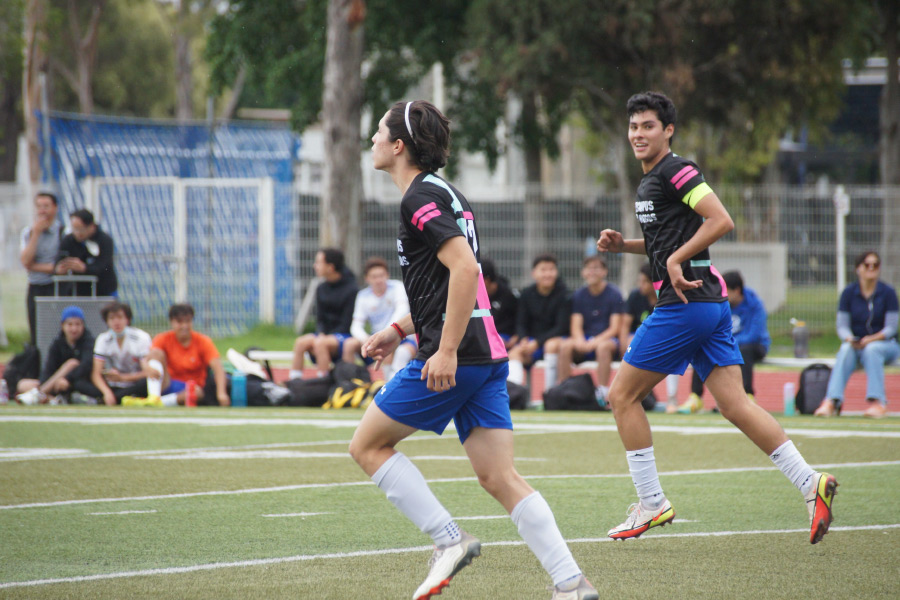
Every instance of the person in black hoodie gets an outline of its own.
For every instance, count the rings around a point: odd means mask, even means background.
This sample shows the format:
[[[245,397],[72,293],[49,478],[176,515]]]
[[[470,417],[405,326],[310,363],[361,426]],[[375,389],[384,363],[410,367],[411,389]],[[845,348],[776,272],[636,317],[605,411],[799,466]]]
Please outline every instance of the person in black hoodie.
[[[85,326],[83,310],[76,306],[69,306],[63,309],[61,317],[61,330],[49,348],[39,380],[27,379],[19,381],[17,401],[23,404],[35,404],[48,402],[52,396],[68,394],[78,392],[95,399],[103,396],[90,380],[93,359],[94,337]]]
[[[55,274],[62,275],[69,273],[79,275],[92,275],[97,277],[96,296],[116,296],[118,283],[114,262],[114,243],[111,237],[96,224],[92,213],[86,209],[80,209],[70,215],[71,232],[60,241]],[[75,296],[91,296],[91,284],[80,282],[75,286]]]
[[[570,310],[568,292],[564,282],[558,278],[557,258],[551,254],[540,254],[533,260],[532,275],[535,283],[523,289],[519,297],[516,332],[520,341],[509,350],[509,380],[515,383],[524,384],[524,367],[542,358],[545,363],[545,374],[544,387],[545,391],[555,384],[559,348],[563,338],[568,332],[568,323]]]
[[[335,248],[322,248],[317,252],[313,266],[316,276],[322,279],[316,290],[316,332],[298,337],[295,341],[290,379],[301,378],[306,352],[312,353],[319,376],[324,376],[330,369],[332,361],[337,359],[341,356],[344,340],[352,337],[350,332],[353,313],[358,287],[354,274],[346,266],[343,252]]]

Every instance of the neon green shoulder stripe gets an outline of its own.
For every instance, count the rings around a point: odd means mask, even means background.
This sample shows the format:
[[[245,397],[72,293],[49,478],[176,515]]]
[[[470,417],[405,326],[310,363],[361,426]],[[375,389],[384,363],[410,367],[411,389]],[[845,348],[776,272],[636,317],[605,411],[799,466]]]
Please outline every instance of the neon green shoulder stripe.
[[[686,204],[693,209],[700,200],[713,191],[709,185],[705,182],[702,182],[685,195],[682,200]]]

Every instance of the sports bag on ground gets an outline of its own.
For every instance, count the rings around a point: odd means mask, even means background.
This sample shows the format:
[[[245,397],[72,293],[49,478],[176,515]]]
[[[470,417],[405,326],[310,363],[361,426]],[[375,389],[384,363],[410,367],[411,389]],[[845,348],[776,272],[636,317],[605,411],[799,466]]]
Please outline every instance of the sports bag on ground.
[[[802,414],[812,414],[819,406],[825,397],[829,378],[832,370],[828,365],[821,363],[815,363],[804,368],[800,373],[798,390],[795,399],[796,410]]]
[[[509,398],[510,409],[515,410],[523,410],[527,408],[529,397],[529,391],[527,387],[507,380],[507,387]]]
[[[591,375],[586,373],[572,376],[544,393],[544,410],[567,410],[598,411],[603,409],[596,400],[595,389]]]
[[[304,379],[298,378],[288,381],[287,386],[291,394],[291,398],[287,401],[287,405],[295,407],[320,407],[329,399],[329,393],[335,382],[332,373],[323,377]]]

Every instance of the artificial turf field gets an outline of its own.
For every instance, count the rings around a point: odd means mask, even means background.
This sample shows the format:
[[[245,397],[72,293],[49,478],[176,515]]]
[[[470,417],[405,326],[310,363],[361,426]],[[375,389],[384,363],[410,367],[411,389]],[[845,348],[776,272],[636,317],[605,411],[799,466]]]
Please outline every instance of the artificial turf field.
[[[175,410],[0,406],[0,598],[125,598],[408,599],[426,574],[431,542],[402,516],[345,453],[360,413],[297,409]],[[650,415],[662,484],[677,513],[675,523],[628,542],[607,541],[606,530],[622,521],[635,494],[610,413],[515,413],[517,468],[548,500],[574,555],[603,598],[899,598],[900,587],[900,419],[873,422],[851,417],[823,421],[799,416],[780,420],[810,463],[833,472],[839,482],[833,528],[819,545],[808,544],[808,516],[801,496],[761,452],[718,415]],[[549,599],[549,579],[498,504],[479,487],[451,428],[442,437],[420,433],[398,447],[417,463],[437,496],[465,528],[483,541],[482,556],[456,577],[441,599]]]

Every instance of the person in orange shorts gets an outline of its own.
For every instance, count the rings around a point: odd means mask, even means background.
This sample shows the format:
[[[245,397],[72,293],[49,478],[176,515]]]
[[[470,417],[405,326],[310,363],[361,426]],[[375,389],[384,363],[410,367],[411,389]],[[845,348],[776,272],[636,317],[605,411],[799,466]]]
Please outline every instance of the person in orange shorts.
[[[204,399],[208,370],[212,369],[215,385],[215,395],[219,405],[230,406],[230,399],[227,391],[225,371],[218,351],[210,338],[193,330],[194,308],[189,304],[173,304],[168,312],[171,330],[158,335],[153,339],[151,348],[147,356],[147,377],[148,399],[123,400],[123,405],[138,405],[167,406],[184,405],[188,396],[188,383],[193,382],[195,400],[202,404]]]

